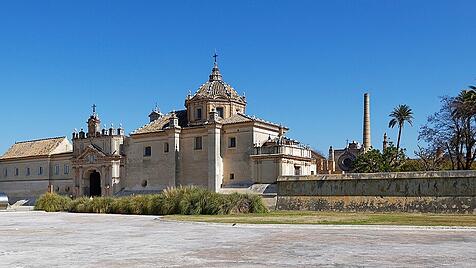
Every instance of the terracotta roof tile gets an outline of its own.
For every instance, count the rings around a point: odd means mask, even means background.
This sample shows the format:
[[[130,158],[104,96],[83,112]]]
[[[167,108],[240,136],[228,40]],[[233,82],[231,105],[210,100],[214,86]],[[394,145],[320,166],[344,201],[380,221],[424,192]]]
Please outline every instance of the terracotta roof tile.
[[[132,134],[140,134],[151,133],[155,132],[162,131],[168,127],[170,118],[171,118],[172,114],[173,113],[169,113],[169,114],[164,115],[159,118],[158,119],[147,124],[139,128],[132,132]],[[182,128],[186,126],[187,116],[186,110],[179,110],[181,111],[176,111],[175,113],[179,119],[179,124]]]
[[[37,156],[47,156],[51,155],[56,148],[67,138],[65,137],[57,137],[53,138],[49,138],[29,141],[17,142],[9,148],[9,150],[2,156],[0,158],[1,159],[19,158]]]
[[[230,124],[246,122],[258,122],[267,124],[280,127],[279,126],[281,125],[271,122],[258,118],[254,116],[251,116],[240,113],[238,113],[228,118],[221,120],[220,123],[225,124]]]

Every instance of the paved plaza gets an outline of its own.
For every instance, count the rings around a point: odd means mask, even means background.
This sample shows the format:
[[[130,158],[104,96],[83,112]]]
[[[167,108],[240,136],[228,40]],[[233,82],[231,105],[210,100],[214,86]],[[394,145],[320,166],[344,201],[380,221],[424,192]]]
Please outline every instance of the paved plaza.
[[[472,267],[476,267],[476,228],[445,228],[341,226],[257,225],[238,225],[168,222],[157,217],[143,216],[102,215],[30,212],[0,212],[0,267],[269,267],[309,267],[313,266],[336,267]]]

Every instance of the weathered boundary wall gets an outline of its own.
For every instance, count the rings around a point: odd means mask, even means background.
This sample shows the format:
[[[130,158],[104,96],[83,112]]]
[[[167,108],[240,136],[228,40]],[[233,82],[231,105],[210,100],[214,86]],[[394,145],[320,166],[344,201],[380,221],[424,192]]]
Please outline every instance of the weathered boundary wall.
[[[476,214],[476,171],[444,171],[440,172],[413,172],[333,175],[287,176],[278,178],[278,190],[277,209],[282,210],[345,211],[361,211],[388,212],[392,211],[411,212],[456,213]]]

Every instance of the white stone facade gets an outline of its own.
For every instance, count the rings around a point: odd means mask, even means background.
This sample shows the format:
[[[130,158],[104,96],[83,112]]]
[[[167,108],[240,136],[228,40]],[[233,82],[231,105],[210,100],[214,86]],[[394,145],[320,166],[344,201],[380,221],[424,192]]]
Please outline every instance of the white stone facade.
[[[297,175],[311,175],[317,173],[316,154],[311,149],[285,137],[286,128],[245,114],[246,110],[246,98],[238,94],[232,87],[224,82],[216,62],[208,81],[201,86],[194,95],[190,94],[186,97],[184,110],[163,114],[156,108],[149,116],[150,122],[126,136],[122,128],[101,129],[99,117],[96,113],[94,105],[93,113],[89,119],[87,133],[82,130],[72,134],[72,150],[49,156],[48,160],[33,156],[27,160],[12,158],[0,159],[0,170],[7,168],[12,170],[23,161],[30,161],[32,166],[47,161],[51,162],[50,166],[57,162],[62,166],[68,165],[71,169],[67,177],[60,183],[51,173],[45,174],[40,178],[43,184],[27,186],[21,186],[21,182],[12,182],[14,186],[7,189],[2,182],[14,180],[10,177],[2,177],[0,191],[13,192],[15,187],[22,187],[33,196],[37,196],[39,192],[45,192],[50,184],[50,189],[75,196],[108,196],[125,192],[147,193],[160,191],[168,187],[183,185],[193,185],[205,187],[212,191],[219,191],[222,187],[232,186],[236,187],[258,183],[275,183],[278,176]]]

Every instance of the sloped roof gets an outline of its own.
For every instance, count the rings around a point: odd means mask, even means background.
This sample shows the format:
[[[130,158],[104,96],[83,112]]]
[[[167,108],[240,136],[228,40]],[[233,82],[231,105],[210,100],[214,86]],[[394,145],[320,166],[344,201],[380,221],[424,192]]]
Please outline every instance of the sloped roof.
[[[16,158],[20,158],[38,156],[47,156],[51,155],[54,151],[67,137],[56,137],[54,138],[49,138],[36,140],[17,142],[9,148],[5,154],[0,157],[0,160],[7,159]]]
[[[132,135],[141,134],[152,133],[162,131],[168,128],[170,119],[173,112],[168,114],[164,115],[157,119],[137,129],[131,133]],[[219,119],[218,122],[225,125],[228,124],[234,124],[248,122],[258,122],[278,127],[280,127],[280,125],[252,116],[246,115],[241,113],[237,113],[225,119]],[[190,127],[187,123],[187,110],[181,110],[175,112],[175,113],[179,120],[179,126],[183,128]],[[287,129],[286,127],[283,128]]]
[[[233,115],[232,116],[225,119],[220,120],[220,123],[225,124],[230,124],[247,122],[251,122],[253,121],[250,117],[243,115],[245,114],[238,114],[240,113]]]
[[[132,132],[132,134],[140,134],[151,133],[161,131],[165,129],[169,126],[169,122],[172,115],[172,113],[175,113],[179,120],[179,126],[184,127],[186,126],[187,117],[187,113],[186,110],[181,110],[179,111],[173,112],[162,116],[156,120],[153,121],[139,128]]]
[[[236,113],[238,114],[235,114],[230,117],[221,120],[220,123],[225,124],[231,124],[247,122],[258,122],[266,124],[275,126],[280,127],[280,125],[272,122],[267,121],[263,119],[258,118],[254,116],[251,116],[240,113]],[[287,129],[286,127],[283,128]]]

